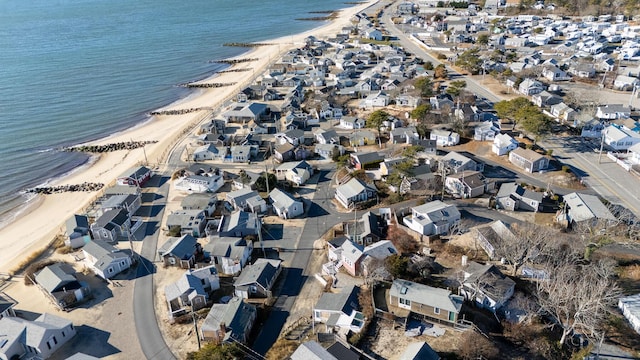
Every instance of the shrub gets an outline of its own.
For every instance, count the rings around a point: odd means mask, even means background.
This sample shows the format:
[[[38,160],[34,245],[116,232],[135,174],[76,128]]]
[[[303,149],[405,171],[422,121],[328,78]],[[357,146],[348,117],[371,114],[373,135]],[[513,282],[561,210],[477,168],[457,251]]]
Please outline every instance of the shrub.
[[[178,225],[171,227],[168,232],[168,236],[175,237],[179,237],[181,233],[181,227]]]
[[[52,260],[44,260],[32,264],[27,267],[25,271],[24,277],[24,281],[25,285],[33,285],[35,280],[35,274],[45,267],[53,264],[58,263],[58,261]]]
[[[568,173],[569,171],[570,173],[570,167],[566,165],[563,165],[562,168],[562,172]]]
[[[437,59],[440,60],[446,60],[447,58],[447,56],[441,53],[438,53],[437,55]]]

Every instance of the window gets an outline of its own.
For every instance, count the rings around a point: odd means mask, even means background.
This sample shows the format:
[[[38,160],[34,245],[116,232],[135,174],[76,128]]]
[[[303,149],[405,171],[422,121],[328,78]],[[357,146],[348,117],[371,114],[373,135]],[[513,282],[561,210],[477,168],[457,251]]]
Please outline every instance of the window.
[[[409,306],[411,305],[411,301],[407,299],[401,298],[399,298],[399,299],[400,304],[407,305],[405,306]]]
[[[47,346],[50,351],[52,348],[49,342],[47,342]]]
[[[434,314],[440,314],[440,309],[436,307],[434,309]]]
[[[113,273],[114,269],[113,271],[113,268],[109,268],[108,271],[109,273]]]
[[[65,337],[66,336],[64,331],[62,331],[62,337]]]
[[[56,344],[58,343],[57,340],[55,336],[52,337],[54,344],[58,345]]]

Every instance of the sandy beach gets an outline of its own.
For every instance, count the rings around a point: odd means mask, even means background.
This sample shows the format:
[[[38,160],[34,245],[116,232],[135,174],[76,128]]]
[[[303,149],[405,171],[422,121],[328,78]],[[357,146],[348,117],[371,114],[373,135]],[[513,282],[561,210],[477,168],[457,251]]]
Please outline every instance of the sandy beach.
[[[103,153],[93,164],[82,168],[51,185],[76,184],[87,182],[113,184],[116,178],[128,169],[144,162],[146,157],[151,165],[162,164],[169,150],[175,145],[176,141],[189,135],[187,130],[209,118],[210,112],[205,110],[181,115],[171,115],[155,116],[144,124],[91,143],[96,145],[130,141],[158,141],[141,149]],[[64,222],[72,215],[80,212],[96,199],[100,193],[71,192],[49,195],[41,195],[27,211],[11,223],[0,230],[0,272],[9,272],[32,253],[47,246],[57,234],[64,231]],[[320,39],[329,37],[338,33],[342,27],[349,25],[351,17],[378,1],[371,0],[360,5],[342,10],[337,17],[329,23],[303,33],[270,40],[260,41],[269,45],[256,47],[236,58],[255,58],[255,61],[234,64],[233,69],[250,67],[251,71],[219,73],[196,83],[236,83],[230,86],[200,90],[198,95],[179,100],[158,110],[174,110],[198,108],[216,109],[263,73],[269,65],[291,48],[300,47],[305,37],[312,35]]]

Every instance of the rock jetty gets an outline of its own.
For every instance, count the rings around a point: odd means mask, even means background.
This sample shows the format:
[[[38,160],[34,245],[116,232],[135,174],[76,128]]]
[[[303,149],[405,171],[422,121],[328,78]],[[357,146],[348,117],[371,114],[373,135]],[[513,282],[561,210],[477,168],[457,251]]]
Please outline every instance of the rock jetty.
[[[237,42],[233,42],[231,43],[224,43],[223,46],[232,47],[253,47],[268,46],[272,44],[267,43],[247,43]]]
[[[237,59],[227,59],[210,61],[210,62],[215,63],[217,63],[230,64],[230,65],[242,63],[256,61],[259,59],[257,58],[241,58]]]
[[[239,68],[237,69],[232,69],[219,71],[218,73],[231,73],[242,72],[251,71],[254,69],[248,68]]]
[[[28,193],[45,194],[43,195],[70,192],[92,192],[100,190],[104,187],[104,183],[92,183],[86,182],[81,184],[67,185],[54,186],[48,187],[38,187],[25,190]]]
[[[190,83],[181,85],[182,87],[191,88],[219,88],[223,87],[232,86],[236,84],[235,82],[232,82],[228,83]]]
[[[88,145],[69,147],[64,149],[64,151],[71,152],[80,152],[99,153],[103,153],[116,151],[123,150],[131,150],[139,148],[149,144],[158,143],[154,140],[152,141],[134,141],[114,143],[107,144],[101,145]]]
[[[163,110],[153,111],[148,114],[152,115],[181,115],[200,111],[207,110],[211,110],[211,108],[203,107],[199,107],[197,108],[178,109],[174,110]]]

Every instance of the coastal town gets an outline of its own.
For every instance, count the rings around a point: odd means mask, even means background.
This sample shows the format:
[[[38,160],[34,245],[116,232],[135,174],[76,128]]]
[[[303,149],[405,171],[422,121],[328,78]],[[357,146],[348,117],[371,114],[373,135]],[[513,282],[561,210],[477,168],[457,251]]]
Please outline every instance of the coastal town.
[[[214,77],[183,86],[224,94],[218,102],[204,105],[189,101],[151,113],[170,125],[175,137],[132,137],[64,149],[118,159],[93,178],[27,190],[42,197],[76,196],[91,199],[64,216],[64,224],[29,216],[46,243],[19,248],[0,268],[0,359],[461,359],[640,359],[640,72],[640,14],[621,9],[590,9],[593,15],[566,15],[558,3],[492,0],[482,2],[419,0],[352,2],[329,30],[284,40],[254,44],[252,52],[226,62],[230,67]],[[129,164],[114,180],[102,174]],[[175,124],[183,116],[193,116],[190,122]]]

